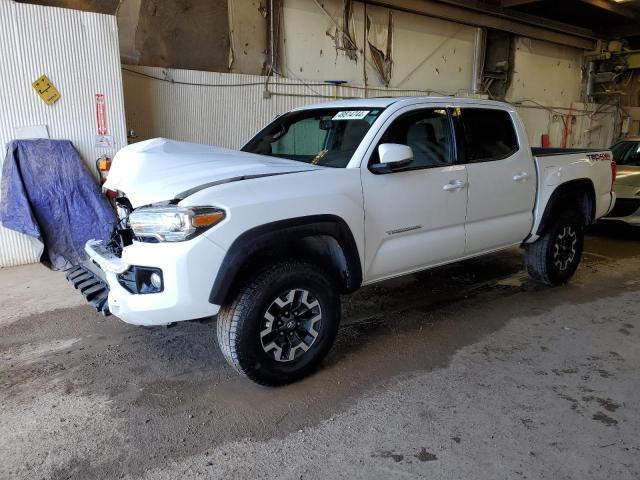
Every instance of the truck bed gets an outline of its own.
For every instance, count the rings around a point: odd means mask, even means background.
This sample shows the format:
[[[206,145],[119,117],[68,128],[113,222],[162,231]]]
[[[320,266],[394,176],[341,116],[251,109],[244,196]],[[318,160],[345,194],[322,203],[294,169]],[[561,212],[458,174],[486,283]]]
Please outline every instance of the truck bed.
[[[532,233],[527,242],[534,242],[538,237],[540,224],[544,215],[544,211],[556,189],[565,183],[580,184],[588,190],[592,186],[594,206],[594,221],[611,211],[615,197],[611,192],[613,171],[611,163],[612,158],[611,151],[604,149],[550,148],[530,148],[535,160],[538,177],[538,187]]]

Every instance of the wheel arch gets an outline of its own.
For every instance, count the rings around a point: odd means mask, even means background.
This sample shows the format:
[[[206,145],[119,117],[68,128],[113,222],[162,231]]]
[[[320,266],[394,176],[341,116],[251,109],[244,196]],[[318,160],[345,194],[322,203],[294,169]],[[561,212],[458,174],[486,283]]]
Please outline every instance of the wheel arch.
[[[327,270],[338,283],[338,290],[342,293],[349,293],[358,289],[362,283],[362,266],[356,242],[350,228],[342,218],[335,215],[313,215],[277,221],[257,226],[243,233],[234,241],[224,257],[213,284],[209,298],[210,303],[221,305],[226,301],[244,275],[254,272],[266,264],[275,260],[294,257],[315,263]]]
[[[595,218],[596,201],[595,194],[595,188],[591,179],[584,178],[569,181],[559,185],[552,193],[546,205],[539,225],[536,231],[536,235],[542,235],[549,227],[557,213],[571,205],[574,201],[574,206],[578,207],[584,221],[584,226],[591,224]]]

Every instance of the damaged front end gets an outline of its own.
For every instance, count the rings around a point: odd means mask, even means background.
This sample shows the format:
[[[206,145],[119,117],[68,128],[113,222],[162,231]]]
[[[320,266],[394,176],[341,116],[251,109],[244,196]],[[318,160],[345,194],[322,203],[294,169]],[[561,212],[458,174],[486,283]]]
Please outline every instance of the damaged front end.
[[[108,304],[109,287],[104,276],[104,273],[90,261],[87,261],[66,271],[66,278],[74,287],[80,291],[85,298],[96,310],[106,316],[110,315]]]
[[[75,287],[96,310],[106,316],[111,314],[108,304],[109,287],[105,273],[111,272],[130,280],[131,275],[127,274],[130,267],[121,260],[123,248],[132,244],[133,234],[129,224],[129,216],[132,210],[129,200],[125,197],[119,197],[115,199],[118,222],[108,243],[98,240],[90,240],[85,245],[85,250],[89,257],[86,261],[66,271],[66,280]]]
[[[183,274],[207,269],[207,264],[202,262],[203,257],[221,262],[225,252],[204,238],[203,233],[226,218],[225,211],[214,207],[183,207],[178,205],[176,200],[132,208],[127,197],[121,196],[116,199],[118,221],[109,241],[91,240],[86,243],[85,250],[89,257],[87,261],[67,272],[67,280],[83,294],[96,310],[105,315],[112,314],[129,323],[144,325],[166,325],[174,321],[208,317],[217,313],[217,308],[208,301],[209,285],[204,285],[199,293]]]

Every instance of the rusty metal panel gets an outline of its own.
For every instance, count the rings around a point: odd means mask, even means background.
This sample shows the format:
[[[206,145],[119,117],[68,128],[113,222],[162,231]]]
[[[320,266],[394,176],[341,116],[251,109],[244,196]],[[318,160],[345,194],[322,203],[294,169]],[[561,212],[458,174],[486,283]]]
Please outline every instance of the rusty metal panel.
[[[140,54],[139,63],[143,65],[204,70],[229,71],[229,30],[227,1],[183,0],[179,1],[153,0],[142,0],[135,35],[135,47]]]
[[[89,169],[93,172],[95,159],[104,153],[112,157],[117,150],[126,144],[126,134],[116,20],[114,16],[0,0],[0,102],[0,144],[2,148],[13,139],[17,128],[34,125],[46,125],[50,138],[71,140]],[[38,260],[38,252],[28,238],[0,227],[0,267],[34,262]],[[105,94],[109,134],[113,136],[113,148],[95,148],[95,136],[97,132],[95,93]],[[32,83],[44,73],[48,76],[60,92],[61,98],[52,105],[45,104],[33,89]]]

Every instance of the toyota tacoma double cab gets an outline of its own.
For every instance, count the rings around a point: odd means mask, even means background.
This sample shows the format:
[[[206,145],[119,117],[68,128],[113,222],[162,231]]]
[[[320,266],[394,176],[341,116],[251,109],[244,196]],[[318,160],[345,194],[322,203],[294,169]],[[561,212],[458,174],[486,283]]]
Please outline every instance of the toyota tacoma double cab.
[[[279,116],[237,151],[162,139],[148,140],[125,147],[115,157],[105,187],[117,194],[118,225],[111,242],[88,241],[86,250],[91,260],[67,272],[67,277],[98,310],[137,325],[162,325],[217,316],[217,339],[225,358],[239,373],[262,385],[281,385],[300,379],[314,370],[332,347],[341,317],[340,297],[369,284],[518,245],[523,247],[526,269],[535,280],[551,285],[563,284],[574,274],[581,258],[584,228],[610,211],[616,198],[612,191],[616,167],[608,150],[559,150],[530,148],[523,125],[515,110],[508,104],[478,99],[430,98],[386,98],[340,101],[299,108]]]

